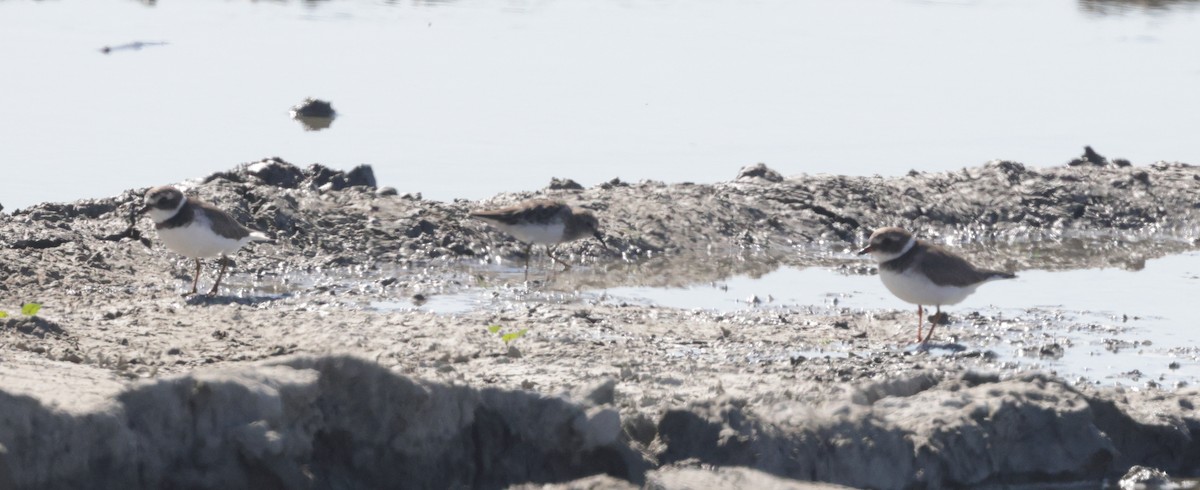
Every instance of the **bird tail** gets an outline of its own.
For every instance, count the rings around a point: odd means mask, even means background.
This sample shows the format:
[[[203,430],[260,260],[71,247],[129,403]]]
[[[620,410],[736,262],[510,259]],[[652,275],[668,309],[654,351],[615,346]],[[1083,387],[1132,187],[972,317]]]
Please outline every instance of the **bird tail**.
[[[250,241],[257,242],[269,242],[273,243],[274,241],[272,238],[259,231],[251,231],[249,235]]]
[[[986,270],[985,273],[987,277],[987,280],[1010,279],[1016,278],[1016,275],[1012,273],[992,270]]]

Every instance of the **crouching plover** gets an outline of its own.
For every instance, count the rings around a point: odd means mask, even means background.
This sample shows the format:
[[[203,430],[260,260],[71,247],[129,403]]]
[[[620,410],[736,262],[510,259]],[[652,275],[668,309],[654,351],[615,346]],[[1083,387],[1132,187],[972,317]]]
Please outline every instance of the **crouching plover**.
[[[271,239],[260,232],[246,228],[225,212],[207,203],[187,198],[177,187],[161,186],[149,190],[145,196],[145,204],[138,213],[148,213],[154,222],[159,237],[170,250],[196,260],[196,267],[192,289],[184,296],[196,294],[201,267],[200,259],[220,256],[221,267],[215,283],[208,294],[215,295],[228,265],[227,255],[234,253],[248,243],[255,241],[267,241]]]
[[[1016,278],[1012,273],[977,268],[963,258],[934,244],[916,239],[911,233],[899,228],[888,227],[878,229],[872,234],[866,247],[859,251],[858,255],[869,254],[879,263],[879,273],[885,287],[901,300],[918,305],[918,342],[927,342],[932,335],[936,322],[932,323],[929,334],[922,339],[923,305],[934,305],[937,309],[935,320],[940,318],[940,306],[957,304],[973,293],[978,286],[991,280]]]
[[[570,265],[554,256],[553,251],[554,245],[587,237],[594,237],[604,245],[603,235],[599,230],[598,220],[592,212],[575,210],[563,202],[548,200],[531,200],[506,208],[473,212],[471,216],[482,220],[511,235],[526,245],[525,276],[527,280],[531,250],[534,244],[546,245],[547,255],[554,261],[569,269]]]

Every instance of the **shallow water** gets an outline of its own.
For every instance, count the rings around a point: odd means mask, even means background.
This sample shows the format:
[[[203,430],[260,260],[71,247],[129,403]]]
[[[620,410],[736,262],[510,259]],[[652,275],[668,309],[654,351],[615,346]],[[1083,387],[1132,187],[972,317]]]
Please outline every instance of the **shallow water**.
[[[1084,377],[1097,382],[1138,386],[1150,380],[1170,387],[1182,382],[1193,385],[1200,381],[1200,329],[1193,303],[1200,288],[1200,254],[1195,252],[1148,260],[1142,270],[1109,268],[1062,271],[1022,271],[1017,279],[986,283],[962,303],[943,309],[958,320],[973,311],[996,318],[997,329],[1004,329],[1003,320],[1019,318],[1038,320],[1057,327],[1005,341],[967,347],[996,351],[1002,361],[1017,361],[1024,365],[1048,369],[1068,378]],[[609,301],[728,311],[752,308],[817,308],[831,314],[844,307],[855,310],[888,309],[911,311],[913,336],[916,328],[915,307],[892,296],[876,276],[854,275],[827,268],[783,268],[759,277],[739,276],[713,283],[680,288],[625,287],[608,289],[600,293]],[[942,344],[963,330],[972,328],[968,321],[939,327],[931,352],[935,354],[951,353],[962,346]],[[1044,346],[1068,344],[1061,357],[1039,355]]]
[[[54,2],[0,2],[0,55],[6,66],[0,92],[8,94],[0,124],[1,202],[8,211],[38,202],[111,195],[128,188],[176,182],[268,156],[340,167],[371,163],[381,183],[437,199],[487,197],[501,191],[541,188],[555,175],[590,185],[619,176],[623,180],[712,181],[731,179],[740,165],[763,161],[785,173],[818,172],[865,174],[951,169],[1002,157],[1036,165],[1062,164],[1091,143],[1103,154],[1142,164],[1161,159],[1200,163],[1200,147],[1193,135],[1200,103],[1199,18],[1194,2],[1153,2],[1148,10],[1136,2],[1047,0],[796,2],[786,0],[621,2],[549,1],[134,2],[126,0],[66,0]],[[326,131],[305,131],[286,111],[308,95],[328,99],[340,115]],[[101,52],[137,41],[146,45]]]

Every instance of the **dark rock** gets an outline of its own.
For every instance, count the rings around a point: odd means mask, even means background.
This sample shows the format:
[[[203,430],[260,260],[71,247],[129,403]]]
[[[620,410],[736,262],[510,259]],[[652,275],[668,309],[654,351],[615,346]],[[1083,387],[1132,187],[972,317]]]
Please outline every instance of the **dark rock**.
[[[375,188],[376,182],[371,166],[366,164],[356,166],[348,172],[337,171],[319,164],[311,164],[304,172],[307,176],[308,187],[325,191],[337,191],[356,186]]]
[[[26,215],[35,220],[48,221],[58,221],[64,219],[73,219],[80,218],[97,219],[118,209],[120,204],[110,199],[86,199],[71,203],[42,203],[14,213],[14,215]]]
[[[244,176],[236,171],[223,171],[211,174],[202,179],[202,183],[207,184],[222,180],[235,183],[241,183],[245,182]]]
[[[305,99],[301,103],[294,106],[290,109],[294,117],[333,118],[336,114],[332,107],[330,102],[310,97]]]
[[[5,319],[0,319],[0,327],[7,328],[11,328],[23,334],[30,335],[41,338],[51,335],[59,336],[67,333],[60,325],[41,316],[32,316],[30,317],[9,317]]]
[[[1145,185],[1150,185],[1149,174],[1145,171],[1137,171],[1131,174],[1131,178],[1135,181],[1139,182]]]
[[[1130,161],[1122,158],[1112,159],[1112,163],[1118,167],[1128,167],[1132,165]]]
[[[572,179],[553,177],[547,189],[556,190],[582,190],[584,187]]]
[[[381,197],[390,196],[397,196],[398,192],[396,188],[388,186],[390,187],[382,187],[377,190],[376,195]]]
[[[246,165],[246,172],[256,177],[264,184],[284,188],[297,188],[305,178],[305,174],[300,168],[277,157]]]
[[[44,238],[24,239],[14,241],[9,247],[13,249],[46,249],[58,247],[71,241],[67,238],[55,237]]]
[[[618,187],[628,187],[630,184],[623,182],[618,178],[614,178],[610,180],[599,185],[600,189],[609,190]]]
[[[409,238],[415,238],[424,235],[431,235],[435,233],[437,229],[437,225],[427,220],[422,219],[415,224],[409,227],[405,232],[405,236]]]
[[[371,166],[367,164],[361,164],[351,169],[346,175],[345,181],[347,186],[363,186],[371,188],[376,188],[376,180]]]
[[[317,163],[308,166],[304,171],[305,175],[307,176],[306,180],[311,188],[321,188],[327,184],[336,182],[335,186],[341,185],[333,190],[338,190],[345,187],[344,180],[344,174]]]
[[[1108,160],[1101,155],[1097,153],[1089,146],[1085,146],[1085,150],[1083,155],[1068,162],[1069,166],[1091,165],[1098,166],[1103,166],[1109,164]]]
[[[776,183],[784,180],[783,176],[776,171],[768,167],[763,163],[758,163],[741,168],[735,180],[742,182],[750,182],[763,181]]]

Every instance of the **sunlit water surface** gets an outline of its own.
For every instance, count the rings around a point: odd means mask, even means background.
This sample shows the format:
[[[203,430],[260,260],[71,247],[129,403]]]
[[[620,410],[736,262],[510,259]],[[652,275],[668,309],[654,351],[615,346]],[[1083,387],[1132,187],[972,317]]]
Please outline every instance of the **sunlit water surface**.
[[[8,211],[42,201],[107,196],[125,189],[180,181],[268,156],[343,168],[369,162],[382,184],[438,199],[485,197],[503,191],[541,188],[554,176],[573,178],[588,186],[611,178],[706,182],[731,179],[740,165],[763,161],[786,174],[817,172],[896,175],[907,171],[952,169],[1002,157],[1037,166],[1062,164],[1089,143],[1105,154],[1143,164],[1162,159],[1200,163],[1200,89],[1200,25],[1195,2],[1137,2],[1048,0],[678,1],[557,0],[507,1],[149,2],[119,0],[66,0],[49,2],[0,1],[0,93],[5,94],[0,129],[0,202]],[[286,111],[308,95],[328,99],[340,115],[327,130],[306,132]],[[131,42],[149,43],[140,49],[120,48]]]
[[[1200,286],[1200,253],[1195,252],[1147,260],[1140,271],[1112,268],[1063,271],[1022,270],[1017,279],[987,283],[960,304],[943,308],[955,321],[939,328],[929,351],[931,355],[947,355],[966,349],[996,352],[998,362],[1049,370],[1069,379],[1081,379],[1106,385],[1145,386],[1151,382],[1164,387],[1196,386],[1200,381],[1200,318],[1193,309]],[[756,309],[800,310],[837,317],[843,311],[901,310],[895,337],[901,340],[916,336],[916,307],[892,296],[875,275],[855,275],[828,268],[781,269],[756,277],[742,275],[714,282],[681,287],[621,287],[570,292],[554,290],[554,278],[533,288],[550,290],[542,299],[620,304],[624,303],[721,312],[733,312]],[[423,311],[450,314],[506,305],[509,295],[494,295],[493,289],[506,281],[511,285],[521,281],[520,268],[508,269],[495,283],[444,294],[430,294],[421,301],[376,302],[371,306],[383,310]],[[975,326],[965,316],[975,313],[991,318],[983,323],[995,334],[984,341],[962,335]],[[796,350],[794,356],[845,356],[850,349],[834,345],[821,352]],[[917,350],[916,342],[900,342],[897,349]],[[1028,335],[1004,330],[1033,325]],[[1059,351],[1042,349],[1056,344],[1064,348]]]
[[[1144,270],[1094,269],[1053,272],[1033,270],[1021,272],[1017,279],[986,283],[962,303],[943,309],[956,317],[975,311],[999,318],[1035,319],[1065,313],[1049,322],[1058,326],[1046,330],[1048,336],[1029,343],[1005,342],[983,346],[962,346],[996,351],[1003,360],[1015,360],[1029,366],[1049,368],[1066,377],[1082,377],[1106,383],[1139,386],[1151,381],[1170,387],[1182,382],[1194,387],[1200,379],[1200,318],[1194,310],[1200,289],[1200,254],[1190,253],[1146,261]],[[710,284],[681,288],[615,288],[603,292],[615,300],[667,306],[731,311],[752,308],[805,308],[816,306],[818,311],[835,312],[839,308],[862,310],[885,308],[911,311],[911,324],[906,324],[904,334],[915,336],[916,308],[890,295],[877,276],[848,275],[828,268],[781,269],[758,278],[741,276]],[[939,329],[934,345],[963,329],[972,328],[966,320]],[[1066,344],[1061,358],[1038,356],[1040,346],[1055,343]],[[945,350],[934,347],[933,354]]]

